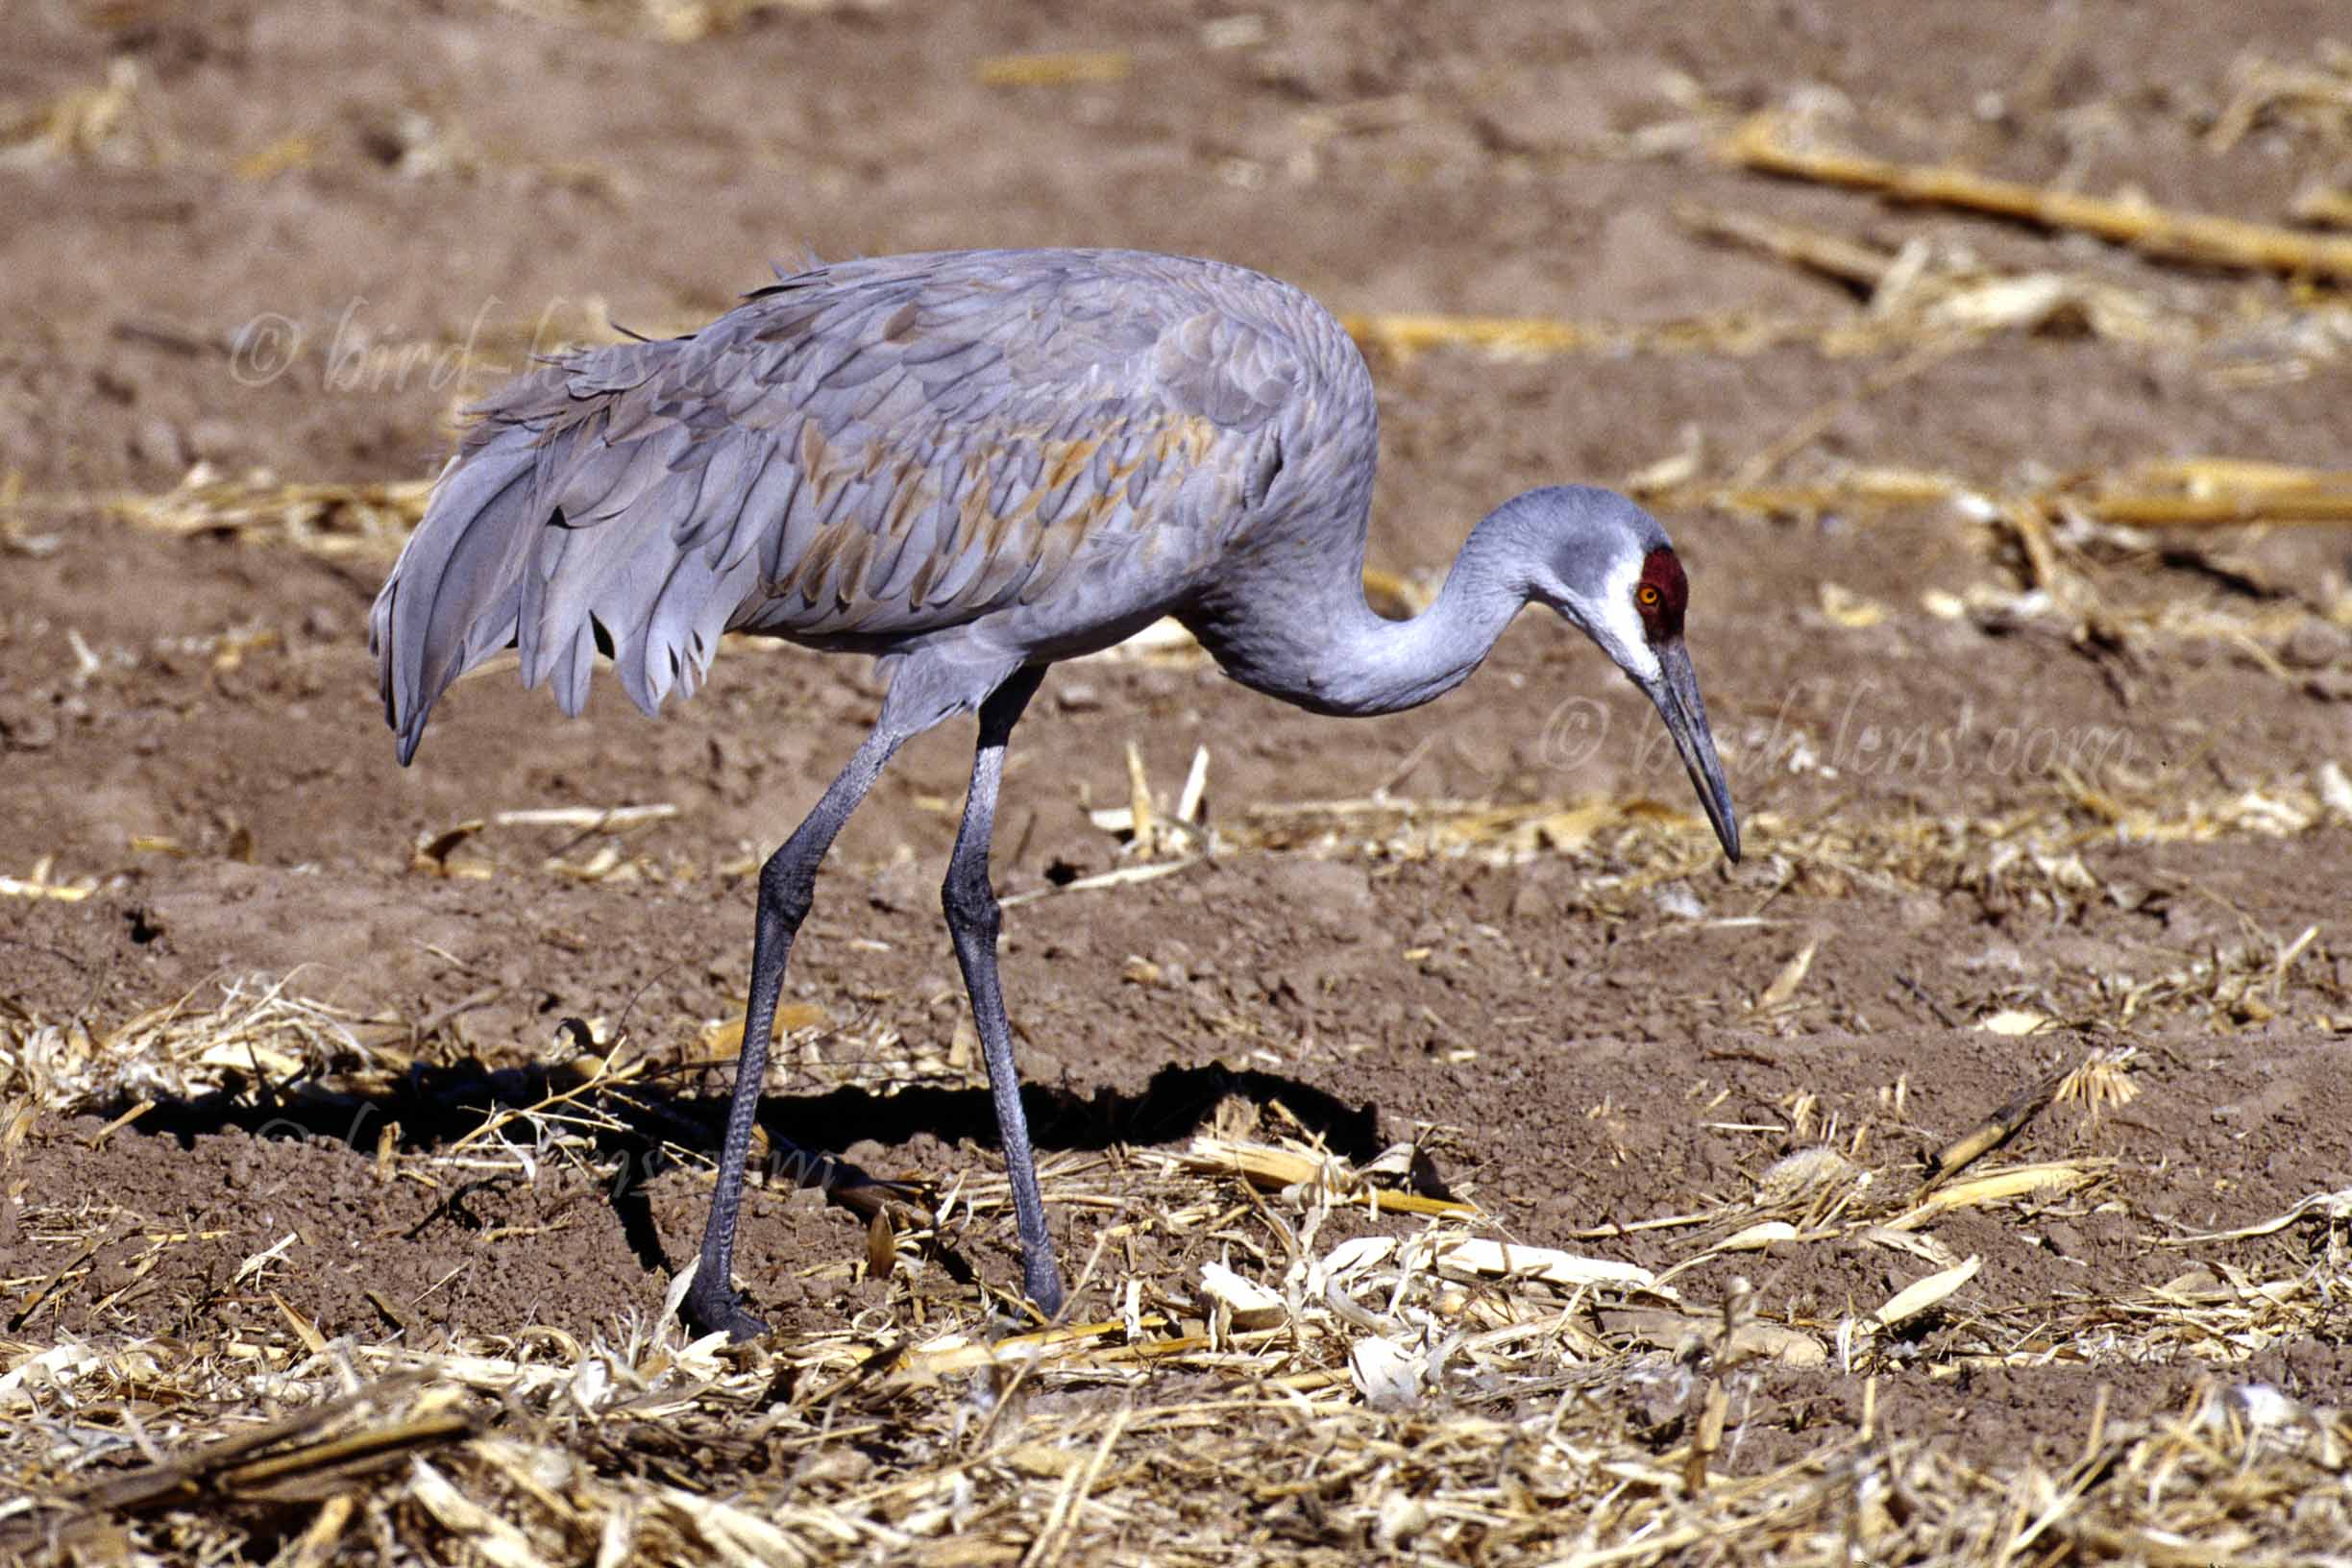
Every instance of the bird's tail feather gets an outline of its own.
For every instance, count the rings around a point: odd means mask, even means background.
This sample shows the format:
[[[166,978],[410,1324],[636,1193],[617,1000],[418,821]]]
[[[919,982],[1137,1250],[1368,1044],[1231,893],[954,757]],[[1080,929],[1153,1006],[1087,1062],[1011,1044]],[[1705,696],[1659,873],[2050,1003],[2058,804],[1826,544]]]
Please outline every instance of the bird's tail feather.
[[[526,685],[551,682],[562,710],[576,715],[585,703],[595,655],[611,656],[627,696],[649,714],[674,689],[689,695],[698,681],[745,585],[737,579],[757,567],[739,551],[678,547],[667,520],[695,518],[701,475],[670,471],[655,448],[609,446],[591,424],[548,436],[513,424],[468,447],[443,475],[421,521],[373,607],[369,627],[387,715],[404,765],[413,756],[433,703],[456,678],[506,647],[519,647]]]
[[[379,661],[380,688],[404,766],[413,757],[433,703],[455,678],[515,640],[523,579],[536,530],[529,509],[536,462],[527,442],[514,442],[514,452],[500,452],[503,438],[454,459],[439,479],[422,520],[375,602],[370,616],[370,645]]]

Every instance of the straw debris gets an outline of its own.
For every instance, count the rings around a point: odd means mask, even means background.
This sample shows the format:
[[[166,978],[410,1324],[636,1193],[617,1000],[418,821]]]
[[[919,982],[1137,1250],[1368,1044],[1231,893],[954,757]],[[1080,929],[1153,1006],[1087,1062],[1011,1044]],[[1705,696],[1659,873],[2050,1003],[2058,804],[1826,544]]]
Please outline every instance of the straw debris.
[[[1726,160],[1767,173],[1869,191],[1909,202],[1940,205],[2033,223],[2049,229],[2086,233],[2133,247],[2154,257],[2251,270],[2352,280],[2352,242],[2216,215],[2169,210],[2146,203],[2096,198],[2070,191],[1994,179],[1953,166],[1909,165],[1800,141],[1786,116],[1768,112],[1750,118],[1719,145]]]
[[[135,60],[119,56],[110,61],[104,83],[73,88],[43,104],[0,111],[0,167],[46,162],[93,163],[124,167],[151,167],[172,160],[175,146],[161,121],[147,76]]]
[[[99,1030],[79,1019],[55,1023],[33,1017],[0,1021],[0,1099],[21,1095],[56,1113],[80,1114],[135,1097],[186,1101],[257,1074],[282,1082],[380,1067],[381,1038],[391,1033],[392,1019],[365,1019],[289,992],[287,980],[249,976],[224,981],[219,1001],[206,1008],[191,996],[147,1011],[112,1028]]]
[[[429,479],[362,484],[282,483],[265,470],[230,478],[200,462],[176,489],[159,496],[124,498],[113,503],[116,514],[135,526],[176,536],[217,538],[292,547],[331,558],[391,559],[421,518],[432,484]]]
[[[772,12],[806,13],[875,10],[889,0],[498,0],[508,9],[550,22],[617,34],[640,36],[671,43],[687,43],[735,31]]]
[[[2219,1244],[2340,1228],[2352,1206],[2327,1192],[2242,1231],[2162,1237],[2203,1253],[2127,1296],[2009,1300],[1976,1242],[1961,1257],[1935,1231],[1963,1210],[2003,1224],[2129,1184],[2115,1160],[2040,1161],[1950,1179],[1915,1203],[1842,1132],[1776,1162],[1746,1202],[1609,1229],[1665,1246],[1673,1270],[1519,1242],[1474,1206],[1415,1191],[1409,1147],[1357,1168],[1309,1141],[1204,1136],[1186,1154],[1046,1162],[1048,1203],[1096,1205],[1194,1248],[1178,1270],[1127,1270],[1110,1234],[1086,1269],[1104,1315],[1011,1333],[987,1291],[954,1286],[924,1262],[953,1210],[1003,1223],[1002,1183],[968,1182],[959,1196],[860,1186],[867,1272],[890,1283],[891,1311],[739,1350],[682,1336],[674,1307],[589,1335],[327,1336],[304,1315],[290,1235],[242,1270],[274,1305],[234,1338],[38,1338],[43,1303],[80,1288],[110,1222],[49,1203],[25,1216],[53,1263],[6,1286],[14,1338],[0,1338],[0,1450],[22,1487],[0,1510],[0,1551],[45,1561],[103,1550],[134,1562],[232,1555],[238,1540],[280,1539],[296,1560],[470,1556],[502,1562],[1097,1561],[1149,1540],[1155,1560],[1358,1561],[1367,1540],[1447,1560],[1660,1562],[1704,1548],[1770,1564],[1842,1556],[1951,1564],[2062,1543],[2082,1561],[2309,1556],[2342,1538],[2352,1429],[2338,1410],[2215,1378],[2144,1417],[2095,1414],[2075,1469],[1972,1465],[1936,1442],[1874,1436],[1870,1409],[1971,1365],[2174,1357],[2225,1366],[2325,1321],[2337,1286],[2325,1269],[2249,1270]],[[277,986],[242,985],[115,1031],[0,1023],[0,1094],[58,1111],[94,1103],[97,1077],[201,1093],[231,1055],[337,1091],[415,1079],[392,1020],[351,1020]],[[375,1161],[419,1176],[560,1154],[594,1162],[603,1139],[654,1128],[646,1057],[579,1025],[564,1064],[474,1103],[475,1131],[433,1145],[380,1144]],[[1918,1257],[1900,1289],[1824,1317],[1721,1271],[1727,1262],[1855,1244]],[[1865,1418],[1765,1466],[1747,1458],[1785,1377],[1859,1379]],[[725,1490],[703,1492],[674,1456],[784,1456],[782,1464],[729,1464]],[[2090,1058],[2048,1096],[2091,1104],[2121,1063]]]

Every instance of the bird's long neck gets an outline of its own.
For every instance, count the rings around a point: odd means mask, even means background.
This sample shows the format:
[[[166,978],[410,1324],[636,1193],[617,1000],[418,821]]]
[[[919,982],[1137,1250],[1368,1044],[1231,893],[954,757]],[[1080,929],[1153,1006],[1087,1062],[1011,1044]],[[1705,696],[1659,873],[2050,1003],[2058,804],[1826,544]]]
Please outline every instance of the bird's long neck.
[[[1196,620],[1192,627],[1229,674],[1245,684],[1318,712],[1348,716],[1383,715],[1426,703],[1462,682],[1482,662],[1528,597],[1516,531],[1505,509],[1489,515],[1472,530],[1435,600],[1411,620],[1390,621],[1373,611],[1363,598],[1361,549],[1317,572],[1271,582],[1271,573],[1236,584],[1232,599]]]

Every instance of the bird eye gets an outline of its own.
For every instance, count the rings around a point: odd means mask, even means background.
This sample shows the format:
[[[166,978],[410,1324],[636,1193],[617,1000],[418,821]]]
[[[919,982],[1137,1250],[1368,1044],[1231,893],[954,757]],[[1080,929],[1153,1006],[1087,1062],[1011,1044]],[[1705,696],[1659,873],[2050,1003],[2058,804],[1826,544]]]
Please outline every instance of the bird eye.
[[[1654,585],[1644,584],[1637,589],[1636,596],[1637,601],[1643,608],[1655,608],[1660,600],[1659,591]]]

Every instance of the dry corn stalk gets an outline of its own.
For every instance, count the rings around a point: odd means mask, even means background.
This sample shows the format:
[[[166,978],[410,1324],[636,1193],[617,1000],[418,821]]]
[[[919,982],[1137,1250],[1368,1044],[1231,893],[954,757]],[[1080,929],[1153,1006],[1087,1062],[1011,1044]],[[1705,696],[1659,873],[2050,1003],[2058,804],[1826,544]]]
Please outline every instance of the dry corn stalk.
[[[1783,116],[1766,112],[1750,118],[1719,145],[1722,156],[1742,166],[1798,179],[1871,191],[1899,200],[1958,208],[2058,229],[2088,233],[2162,257],[2249,270],[2352,280],[2352,241],[2211,214],[2188,212],[1987,177],[1952,166],[1905,164],[1841,150],[1795,146]]]

